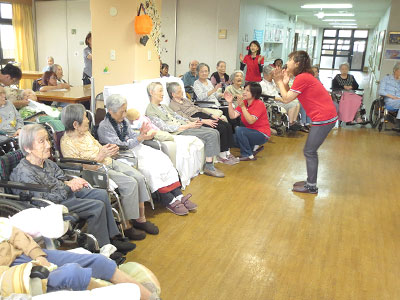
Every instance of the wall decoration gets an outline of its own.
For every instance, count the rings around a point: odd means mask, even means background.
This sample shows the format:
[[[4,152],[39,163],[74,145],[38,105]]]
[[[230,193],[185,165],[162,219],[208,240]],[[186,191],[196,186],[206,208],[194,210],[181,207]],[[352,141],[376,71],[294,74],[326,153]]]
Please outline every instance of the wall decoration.
[[[400,60],[400,50],[386,50],[385,53],[385,59],[389,59]]]
[[[160,56],[161,52],[161,46],[160,42],[161,34],[161,16],[160,16],[156,7],[155,2],[154,0],[147,0],[142,2],[141,2],[144,6],[146,10],[147,15],[149,15],[152,20],[153,26],[150,36],[157,50],[158,55]]]
[[[400,44],[400,32],[389,32],[389,43],[392,44]]]

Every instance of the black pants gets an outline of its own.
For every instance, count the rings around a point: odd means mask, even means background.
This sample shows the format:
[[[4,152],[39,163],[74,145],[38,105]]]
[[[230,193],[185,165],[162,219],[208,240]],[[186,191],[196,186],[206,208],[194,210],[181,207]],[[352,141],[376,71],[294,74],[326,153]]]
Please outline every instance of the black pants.
[[[162,205],[166,206],[176,197],[180,195],[182,195],[182,190],[181,192],[180,186],[169,192],[165,193],[159,193],[160,197],[160,202],[161,200]]]
[[[221,120],[218,120],[218,122],[217,127],[214,128],[218,130],[218,131],[220,135],[220,152],[227,151],[234,145],[233,136],[232,126],[228,123]],[[207,119],[212,119],[209,115],[202,112],[199,112],[194,114],[190,117],[198,118]],[[203,126],[210,127],[212,126],[204,125]]]
[[[235,128],[242,125],[241,122],[240,117],[233,119],[232,120],[229,116],[229,112],[228,107],[221,107],[220,110],[222,110],[232,128],[233,133],[235,133]]]

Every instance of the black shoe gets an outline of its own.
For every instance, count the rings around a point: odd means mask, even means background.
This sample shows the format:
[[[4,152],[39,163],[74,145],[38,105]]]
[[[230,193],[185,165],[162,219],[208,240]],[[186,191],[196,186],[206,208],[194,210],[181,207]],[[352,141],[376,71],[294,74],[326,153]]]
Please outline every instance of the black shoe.
[[[120,252],[116,251],[117,252],[112,253],[109,258],[115,261],[123,257],[125,255]]]
[[[144,232],[139,231],[132,227],[124,231],[125,236],[129,238],[131,240],[141,240],[145,239],[146,235]]]
[[[133,243],[122,241],[118,239],[115,239],[111,241],[111,244],[115,246],[117,248],[118,252],[125,254],[135,249],[136,247],[137,246]]]
[[[289,130],[294,131],[298,131],[302,129],[302,127],[299,123],[295,122],[289,125]]]
[[[159,230],[157,226],[149,221],[144,222],[142,223],[135,220],[132,220],[132,224],[134,228],[142,230],[148,233],[148,234],[157,235],[159,232]]]

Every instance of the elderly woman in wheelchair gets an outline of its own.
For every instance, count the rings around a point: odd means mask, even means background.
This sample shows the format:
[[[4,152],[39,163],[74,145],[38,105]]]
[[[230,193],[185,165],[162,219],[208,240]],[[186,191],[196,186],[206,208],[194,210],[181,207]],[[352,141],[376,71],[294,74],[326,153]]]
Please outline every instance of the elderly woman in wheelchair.
[[[7,269],[32,262],[33,266],[31,270],[30,278],[47,279],[46,287],[48,292],[52,292],[60,290],[68,290],[79,291],[103,287],[104,285],[92,279],[95,278],[102,279],[115,284],[122,283],[129,283],[136,284],[140,290],[141,299],[150,299],[151,296],[158,298],[155,294],[151,295],[151,292],[129,275],[118,269],[115,262],[100,254],[80,254],[67,251],[51,250],[43,249],[34,241],[32,237],[19,229],[13,226],[9,219],[5,218],[0,218],[0,263],[0,273],[3,279],[8,278]],[[6,290],[4,287],[5,281],[1,281],[2,293],[12,289],[14,285],[24,285],[30,287],[26,292],[41,294],[42,289],[33,289],[34,282],[27,283],[25,278],[24,283],[16,281],[23,278],[14,276],[12,286],[9,281]]]
[[[386,75],[381,81],[379,91],[379,95],[384,96],[385,108],[389,111],[397,111],[395,128],[392,128],[396,131],[400,131],[400,63],[396,63],[393,69],[393,75]]]
[[[273,107],[269,107],[269,111],[273,114],[279,111],[280,114],[287,115],[289,123],[284,125],[290,129],[293,130],[299,130],[303,128],[297,123],[300,109],[300,104],[298,100],[295,100],[289,103],[284,103],[280,102],[281,98],[278,88],[273,80],[273,76],[272,73],[275,68],[267,64],[263,69],[263,79],[260,83],[262,90],[262,94],[265,98],[274,99],[268,101],[267,105]],[[273,124],[277,116],[271,115],[270,120]],[[279,108],[273,108],[277,106]]]
[[[89,132],[89,120],[86,115],[86,111],[84,106],[80,104],[72,104],[64,107],[61,115],[61,119],[65,127],[66,133],[62,136],[60,144],[62,154],[64,158],[73,158],[89,160],[104,164],[108,171],[108,176],[118,185],[118,189],[122,197],[122,203],[125,219],[130,220],[132,226],[124,232],[126,236],[133,240],[140,240],[145,238],[145,233],[135,230],[135,228],[143,230],[150,234],[159,234],[158,227],[146,219],[144,202],[150,200],[150,196],[147,189],[145,178],[139,171],[125,163],[112,158],[117,155],[119,151],[119,147],[114,144],[107,144],[102,146]],[[92,167],[85,165],[86,169]]]
[[[17,137],[19,135],[20,131],[24,124],[22,119],[20,115],[14,106],[11,102],[6,100],[6,93],[3,87],[0,86],[0,143],[4,143],[13,138]]]
[[[68,180],[63,172],[56,163],[50,160],[50,144],[48,134],[42,125],[38,124],[31,124],[23,127],[19,136],[19,145],[21,150],[25,156],[14,169],[10,176],[10,180],[22,183],[28,183],[46,185],[50,185],[51,189],[47,192],[30,191],[30,193],[35,197],[46,199],[54,203],[61,204],[67,207],[70,212],[74,212],[82,219],[87,220],[87,232],[94,235],[98,242],[100,247],[110,243],[117,247],[118,251],[126,253],[134,249],[136,246],[123,240],[114,219],[107,192],[99,189],[89,189],[88,184],[83,178],[75,178]],[[16,189],[12,189],[15,194],[25,194],[29,192]],[[41,202],[36,204],[41,207]]]
[[[106,100],[106,106],[108,110],[105,119],[99,124],[98,134],[100,142],[121,145],[129,148],[135,155],[138,159],[138,168],[144,175],[148,181],[150,189],[152,193],[158,191],[162,204],[173,213],[177,215],[186,215],[191,211],[197,209],[197,205],[189,200],[192,194],[182,195],[181,186],[177,172],[168,156],[161,151],[142,144],[143,140],[148,140],[153,138],[156,132],[148,133],[150,128],[148,124],[143,124],[139,134],[133,131],[129,125],[129,121],[126,119],[127,107],[127,99],[119,95],[111,95]]]

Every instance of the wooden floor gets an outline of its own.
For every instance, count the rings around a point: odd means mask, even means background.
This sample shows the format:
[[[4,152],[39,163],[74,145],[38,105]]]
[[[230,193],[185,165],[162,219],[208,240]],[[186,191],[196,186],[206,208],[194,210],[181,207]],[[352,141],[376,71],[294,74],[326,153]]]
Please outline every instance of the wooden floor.
[[[291,193],[292,183],[306,178],[305,163],[302,152],[307,135],[302,133],[284,138],[275,137],[268,143],[256,162],[242,162],[235,166],[218,165],[226,174],[225,179],[216,179],[202,175],[195,178],[185,192],[194,194],[193,199],[199,206],[198,212],[185,217],[178,217],[161,208],[148,212],[149,219],[160,227],[159,236],[149,236],[143,241],[137,242],[137,249],[130,254],[128,260],[142,263],[154,271],[161,283],[163,300],[181,299],[186,300],[241,300],[245,299],[276,300],[361,300],[400,299],[400,135],[390,131],[379,133],[375,130],[362,128],[341,128],[332,132],[319,151],[320,163],[318,180],[319,192],[318,196]]]

